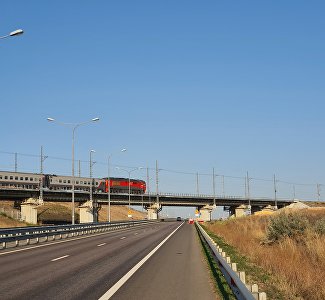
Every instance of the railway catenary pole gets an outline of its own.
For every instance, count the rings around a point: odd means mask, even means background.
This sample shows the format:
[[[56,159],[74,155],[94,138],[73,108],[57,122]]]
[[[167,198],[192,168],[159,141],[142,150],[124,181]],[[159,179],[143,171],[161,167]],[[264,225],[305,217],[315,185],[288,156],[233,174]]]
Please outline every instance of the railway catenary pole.
[[[44,182],[43,181],[43,174],[44,172],[43,168],[43,164],[45,160],[48,156],[44,156],[43,151],[43,146],[41,146],[40,163],[40,176],[41,174],[40,183],[40,189],[39,204],[41,205],[44,203],[43,198],[43,186]]]
[[[146,170],[147,174],[147,185],[148,201],[151,206],[150,193],[150,180],[149,173],[149,169],[147,166]]]
[[[249,175],[247,170],[246,176],[247,184],[247,193],[248,203],[249,209],[251,212],[251,207],[250,192],[250,188],[249,179],[250,181]]]
[[[199,197],[199,174],[197,171],[196,176],[196,180],[197,194]]]
[[[131,203],[131,196],[130,179],[131,173],[137,170],[139,170],[143,169],[143,167],[139,167],[129,170],[124,169],[119,167],[116,167],[117,170],[121,170],[127,172],[128,174],[128,203],[129,201],[128,208],[128,217],[131,218],[132,218],[131,211],[131,207],[130,209]]]
[[[92,168],[94,164],[94,162],[92,160],[92,154],[95,153],[95,150],[90,150],[90,155],[89,153],[90,157],[89,163],[90,177],[90,200],[92,203],[93,199],[93,183],[92,178],[93,176],[92,172]]]
[[[8,34],[4,36],[0,36],[0,39],[3,39],[19,35],[23,34],[25,32],[21,29],[19,29],[14,31],[13,31]]]
[[[222,175],[222,194],[224,198],[225,196],[225,188],[224,179],[224,175]]]
[[[97,117],[85,122],[74,124],[76,123],[66,123],[58,121],[57,121],[53,118],[48,117],[47,120],[50,122],[55,122],[61,125],[66,126],[73,126],[72,131],[72,225],[76,224],[75,223],[75,176],[75,160],[74,156],[75,140],[75,132],[77,128],[83,125],[85,125],[89,123],[99,121],[99,118]]]
[[[275,207],[277,210],[277,191],[276,180],[276,176],[275,173],[273,177],[274,189],[274,201]]]
[[[159,206],[159,189],[158,182],[159,184],[158,171],[159,173],[158,166],[158,162],[156,159],[156,201]]]
[[[320,200],[320,184],[317,184],[317,198],[319,202]]]
[[[17,173],[18,167],[18,156],[17,151],[14,156],[15,160],[14,168],[15,172],[16,173]]]
[[[216,196],[215,181],[215,170],[213,167],[213,204],[214,202],[213,206],[215,207],[216,205]]]
[[[110,185],[111,187],[110,172],[110,160],[113,154],[109,154],[111,155],[108,155],[108,173],[107,184],[108,202],[108,222],[111,222],[111,190]],[[124,148],[119,152],[123,152],[128,151],[126,150],[128,149]]]

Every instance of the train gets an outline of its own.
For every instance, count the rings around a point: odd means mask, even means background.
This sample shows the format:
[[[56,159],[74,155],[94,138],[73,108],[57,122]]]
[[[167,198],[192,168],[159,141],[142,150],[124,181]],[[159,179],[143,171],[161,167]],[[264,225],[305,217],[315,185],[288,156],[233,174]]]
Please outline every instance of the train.
[[[38,190],[42,184],[43,190],[64,191],[72,190],[73,176],[64,176],[52,174],[23,173],[19,172],[0,171],[0,188]],[[112,177],[94,178],[80,177],[74,176],[74,190],[79,191],[90,192],[91,185],[94,193],[107,193],[108,191],[111,193],[129,193],[129,189],[131,194],[144,194],[146,191],[146,182],[140,179],[118,178]]]

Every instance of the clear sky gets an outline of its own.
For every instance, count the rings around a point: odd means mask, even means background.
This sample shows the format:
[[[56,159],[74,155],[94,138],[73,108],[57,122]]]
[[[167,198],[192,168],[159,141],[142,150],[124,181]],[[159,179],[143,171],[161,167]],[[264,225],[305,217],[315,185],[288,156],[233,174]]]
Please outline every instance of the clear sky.
[[[324,136],[325,54],[325,1],[193,1],[169,0],[125,1],[21,1],[1,1],[0,36],[18,28],[24,29],[24,35],[0,40],[1,62],[0,82],[1,116],[0,169],[14,169],[14,156],[4,152],[38,155],[43,144],[45,154],[50,156],[44,163],[45,172],[71,174],[71,128],[47,122],[46,117],[52,117],[60,121],[76,123],[99,117],[101,121],[76,129],[76,159],[82,160],[82,174],[88,176],[89,149],[96,149],[94,175],[100,177],[107,175],[107,154],[112,153],[112,175],[121,176],[127,175],[113,169],[115,165],[134,167],[141,166],[150,168],[151,186],[154,191],[154,170],[156,159],[161,169],[159,181],[161,191],[196,193],[196,171],[199,175],[199,188],[202,193],[212,194],[212,180],[210,175],[214,166],[216,174],[225,175],[225,194],[230,195],[244,195],[244,179],[231,177],[243,177],[249,172],[252,196],[273,196],[273,173],[279,181],[309,184],[295,186],[297,198],[316,198],[316,183],[325,184]],[[18,170],[37,172],[40,166],[37,158],[18,154]],[[278,182],[279,197],[292,196],[294,185]],[[133,172],[133,177],[146,178],[145,171]],[[217,176],[218,194],[222,193],[221,176]],[[128,149],[126,153],[116,154],[123,147]]]

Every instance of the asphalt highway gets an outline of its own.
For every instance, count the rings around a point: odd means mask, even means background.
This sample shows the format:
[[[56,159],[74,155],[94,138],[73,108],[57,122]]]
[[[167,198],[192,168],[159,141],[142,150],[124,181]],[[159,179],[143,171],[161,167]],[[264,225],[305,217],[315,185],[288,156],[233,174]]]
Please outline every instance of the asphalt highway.
[[[76,238],[18,249],[0,251],[0,299],[100,299],[107,299],[107,293],[115,288],[124,276],[166,238],[170,237],[131,277],[114,292],[111,299],[198,299],[193,294],[202,295],[202,290],[209,291],[200,299],[215,299],[209,281],[209,277],[195,232],[194,226],[185,224],[181,226],[181,222],[163,222],[150,225],[123,230]],[[187,295],[191,296],[183,298]]]

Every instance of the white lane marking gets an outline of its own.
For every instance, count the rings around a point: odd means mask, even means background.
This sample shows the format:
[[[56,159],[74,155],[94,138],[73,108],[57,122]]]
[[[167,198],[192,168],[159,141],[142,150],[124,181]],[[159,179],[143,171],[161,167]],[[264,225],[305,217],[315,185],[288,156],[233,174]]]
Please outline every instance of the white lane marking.
[[[137,231],[134,235],[138,235]]]
[[[126,238],[127,237],[122,237],[120,238],[121,240]]]
[[[110,234],[117,233],[129,230],[131,228],[126,228],[128,229],[119,229],[121,230],[102,232],[104,233],[93,234],[89,236],[85,236],[74,238],[70,238],[67,240],[63,240],[52,242],[48,244],[38,245],[30,247],[19,249],[11,250],[6,252],[2,252],[1,251],[0,256],[8,254],[30,250],[38,248],[51,246],[54,245],[63,243],[70,242],[77,240],[92,238],[98,236],[106,234]]]
[[[185,223],[182,223],[170,234],[159,244],[146,256],[139,262],[129,271],[116,283],[102,296],[98,299],[101,300],[107,300],[111,298],[123,285],[128,279],[130,279],[133,274],[151,257],[168,239]]]
[[[64,255],[66,256],[59,257],[51,260],[52,262],[63,259],[67,257],[69,257],[69,255]]]
[[[106,245],[106,243],[101,243],[103,244],[96,245],[99,247]]]

